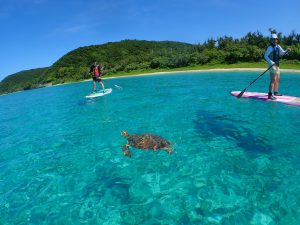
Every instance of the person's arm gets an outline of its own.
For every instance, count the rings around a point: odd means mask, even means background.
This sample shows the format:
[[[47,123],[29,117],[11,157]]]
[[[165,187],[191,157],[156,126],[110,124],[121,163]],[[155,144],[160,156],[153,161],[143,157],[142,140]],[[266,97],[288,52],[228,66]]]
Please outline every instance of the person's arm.
[[[287,52],[292,51],[290,50],[292,49],[288,48],[285,50],[284,51],[280,45],[278,45],[280,54],[281,56],[287,54]]]
[[[272,46],[269,46],[266,51],[264,55],[264,59],[266,60],[269,65],[270,66],[274,64],[275,64],[269,57],[269,56],[273,50]]]
[[[287,51],[288,50],[284,51],[280,45],[278,45],[279,52],[281,56],[285,54]]]

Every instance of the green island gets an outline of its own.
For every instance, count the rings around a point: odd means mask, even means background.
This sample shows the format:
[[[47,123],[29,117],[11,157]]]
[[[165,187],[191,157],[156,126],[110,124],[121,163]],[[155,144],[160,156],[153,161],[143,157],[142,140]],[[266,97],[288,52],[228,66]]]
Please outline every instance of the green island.
[[[95,45],[78,48],[66,54],[49,67],[33,69],[19,72],[8,76],[0,82],[0,95],[20,91],[85,80],[90,79],[89,68],[91,64],[95,61],[99,62],[103,70],[103,78],[162,72],[187,71],[198,70],[221,69],[250,68],[266,68],[267,66],[263,58],[264,52],[269,43],[269,37],[262,35],[259,31],[247,33],[244,37],[237,39],[226,36],[215,39],[210,39],[202,43],[193,44],[171,41],[124,40],[119,42],[111,42],[99,45]],[[292,31],[289,35],[284,35],[279,32],[280,45],[285,49],[290,46],[292,52],[282,59],[281,68],[286,69],[300,70],[300,35]]]

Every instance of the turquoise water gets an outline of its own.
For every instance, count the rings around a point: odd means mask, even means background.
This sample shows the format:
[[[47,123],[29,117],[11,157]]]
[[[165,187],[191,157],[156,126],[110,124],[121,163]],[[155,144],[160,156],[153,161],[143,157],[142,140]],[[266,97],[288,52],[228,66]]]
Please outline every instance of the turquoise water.
[[[273,102],[267,102],[234,98],[228,94],[233,90],[241,90],[260,74],[259,72],[213,72],[161,75],[111,79],[103,81],[107,87],[113,88],[112,94],[93,100],[87,100],[83,97],[90,92],[92,87],[91,81],[21,92],[0,97],[0,224],[174,224],[290,224],[299,224],[300,218],[300,130],[300,108]],[[154,152],[132,149],[132,158],[127,158],[122,155],[121,148],[127,141],[119,134],[123,129],[131,133],[153,133],[161,136],[172,142],[175,150],[170,156],[163,151]],[[281,83],[281,91],[286,94],[300,96],[300,75],[283,73]],[[268,84],[268,76],[264,76],[249,88],[249,91],[266,91]]]

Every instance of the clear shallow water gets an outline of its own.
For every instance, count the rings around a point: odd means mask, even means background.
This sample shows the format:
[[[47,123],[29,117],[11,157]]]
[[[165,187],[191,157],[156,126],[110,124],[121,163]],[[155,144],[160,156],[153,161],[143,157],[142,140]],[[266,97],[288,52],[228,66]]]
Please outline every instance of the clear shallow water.
[[[90,92],[92,85],[90,81],[17,93],[0,97],[0,224],[266,224],[297,224],[300,219],[300,153],[299,120],[300,108],[283,104],[235,98],[228,94],[233,90],[241,90],[261,73],[221,72],[162,75],[104,80],[106,86],[114,88],[112,94],[93,100],[87,100],[83,97]],[[171,156],[163,152],[151,152],[132,149],[133,158],[127,158],[122,155],[121,148],[127,141],[119,135],[122,130],[126,130],[130,133],[154,133],[167,139],[173,143],[175,150]],[[300,96],[300,75],[282,73],[281,90],[285,94]],[[266,91],[269,77],[265,76],[250,87],[249,91]],[[124,89],[118,89],[113,85],[119,85]]]

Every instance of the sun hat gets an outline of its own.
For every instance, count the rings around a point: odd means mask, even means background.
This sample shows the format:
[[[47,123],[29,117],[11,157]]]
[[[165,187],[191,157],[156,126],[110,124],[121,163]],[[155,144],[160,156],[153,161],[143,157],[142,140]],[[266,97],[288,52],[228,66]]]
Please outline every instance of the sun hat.
[[[278,38],[277,34],[273,33],[271,35],[271,39],[278,39]]]

